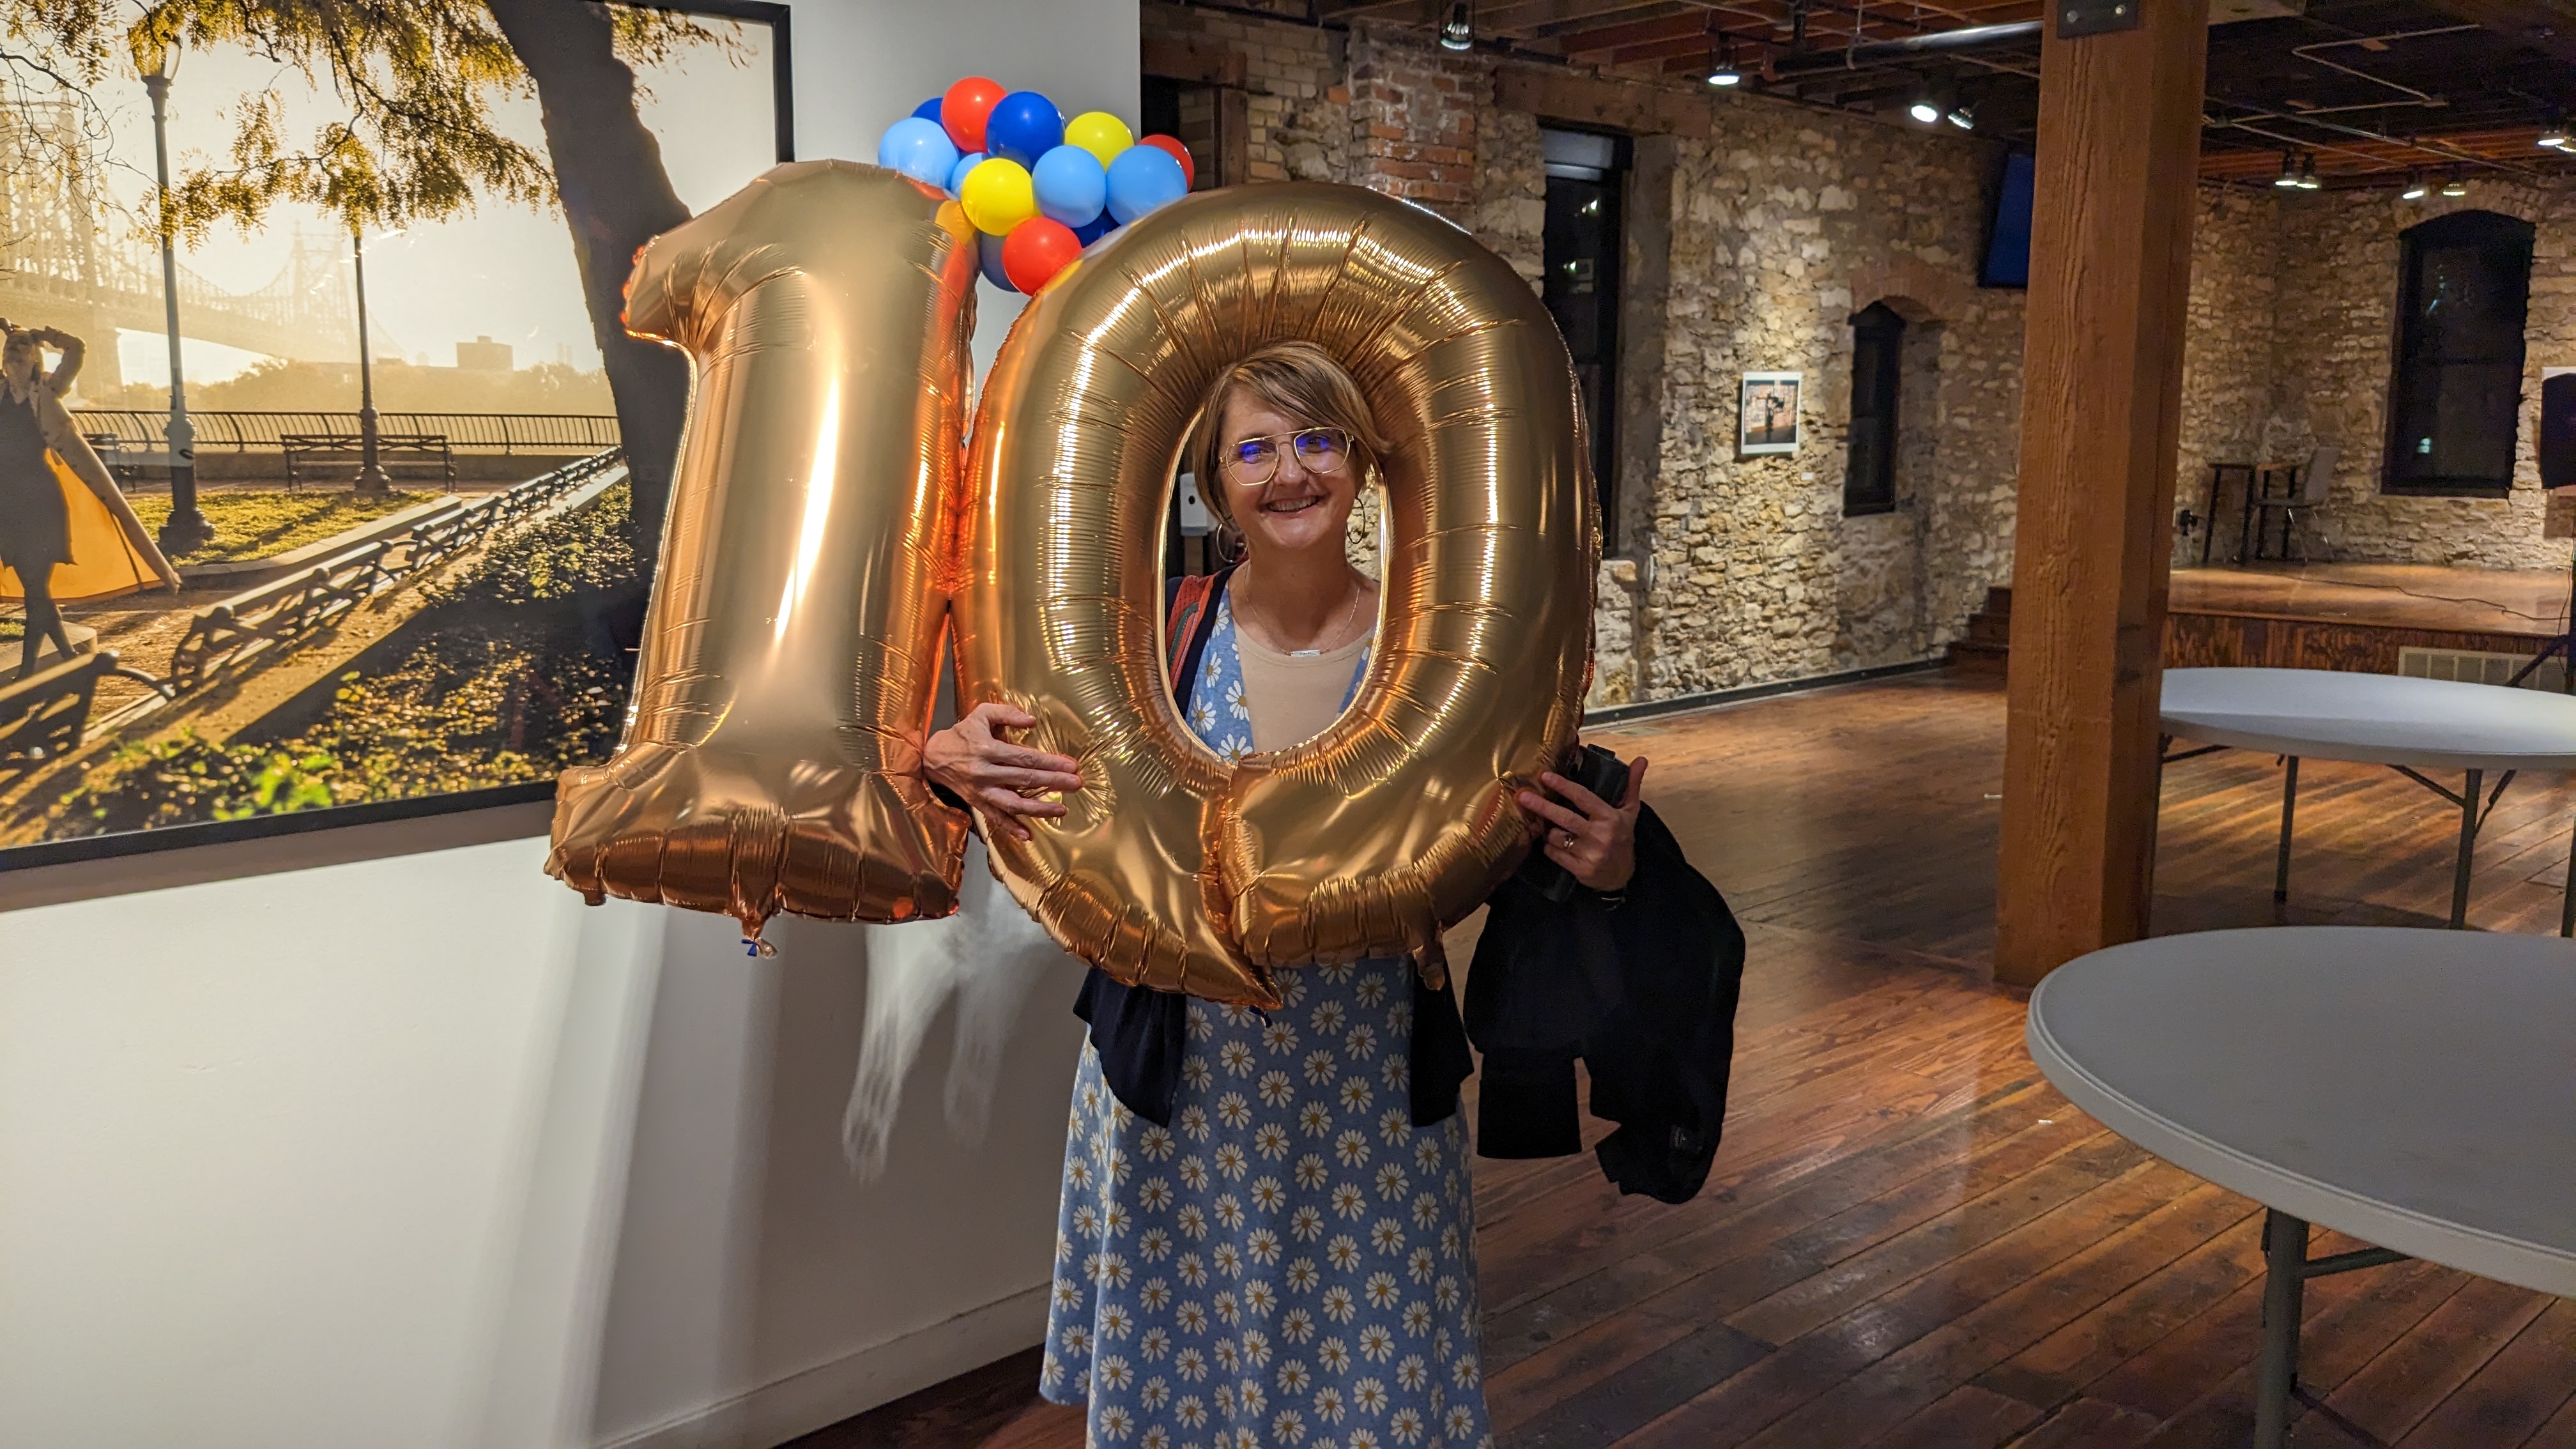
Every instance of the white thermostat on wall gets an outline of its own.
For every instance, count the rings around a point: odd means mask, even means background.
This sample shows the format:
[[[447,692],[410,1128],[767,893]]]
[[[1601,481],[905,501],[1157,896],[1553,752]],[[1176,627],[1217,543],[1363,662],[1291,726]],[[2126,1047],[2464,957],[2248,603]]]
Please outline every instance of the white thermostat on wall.
[[[1194,474],[1184,473],[1178,476],[1176,491],[1179,527],[1183,536],[1203,536],[1214,531],[1213,521],[1197,489]]]

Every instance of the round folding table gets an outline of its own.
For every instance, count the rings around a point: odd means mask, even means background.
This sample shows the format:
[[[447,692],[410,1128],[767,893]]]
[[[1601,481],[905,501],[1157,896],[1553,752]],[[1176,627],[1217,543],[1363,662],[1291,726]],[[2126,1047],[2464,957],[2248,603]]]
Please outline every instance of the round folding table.
[[[2231,746],[2282,754],[2286,767],[2274,899],[2286,899],[2299,763],[2302,757],[2385,764],[2459,807],[2461,818],[2450,925],[2465,928],[2474,842],[2488,815],[2516,774],[2525,771],[2576,771],[2576,697],[2499,686],[2355,672],[2264,668],[2185,668],[2164,671],[2160,711],[2166,763]],[[2572,851],[2560,935],[2576,935],[2576,851]],[[2456,793],[2423,772],[2464,771],[2465,787]],[[2176,739],[2200,742],[2201,748],[2173,752]],[[2481,791],[2490,774],[2496,777],[2481,806]]]
[[[2177,935],[2112,947],[2059,967],[2032,992],[2026,1040],[2039,1069],[2075,1104],[2146,1151],[2264,1205],[2267,1278],[2257,1406],[2257,1449],[2283,1443],[2296,1372],[2302,1285],[2309,1278],[2413,1257],[2544,1292],[2576,1297],[2576,945],[2555,938],[2394,928],[2280,927]],[[2310,1223],[2381,1246],[2313,1260],[2306,1256]]]

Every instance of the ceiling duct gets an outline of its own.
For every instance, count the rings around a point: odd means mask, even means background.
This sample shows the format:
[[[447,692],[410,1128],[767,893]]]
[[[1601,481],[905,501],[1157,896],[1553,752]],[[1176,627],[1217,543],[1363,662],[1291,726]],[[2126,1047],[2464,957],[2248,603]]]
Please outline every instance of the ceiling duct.
[[[1772,63],[1770,71],[1781,78],[1910,63],[1953,55],[2037,44],[2042,39],[2043,21],[2027,21],[1945,30],[1892,40],[1867,42],[1844,49],[1787,56]]]

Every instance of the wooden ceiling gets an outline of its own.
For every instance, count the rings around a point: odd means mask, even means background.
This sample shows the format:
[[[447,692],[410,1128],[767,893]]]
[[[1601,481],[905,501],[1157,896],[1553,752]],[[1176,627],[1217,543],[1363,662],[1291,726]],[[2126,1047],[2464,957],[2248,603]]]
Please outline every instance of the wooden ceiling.
[[[2397,186],[2416,173],[2432,179],[2576,174],[2576,155],[2536,145],[2544,123],[2576,113],[2576,7],[2559,0],[2305,0],[2254,0],[2263,9],[2298,12],[2222,23],[2211,28],[2202,169],[2210,179],[2269,186],[2291,154],[2329,187]],[[1612,76],[1694,85],[1726,54],[1746,77],[1742,88],[1810,106],[1903,119],[1911,102],[1927,96],[1970,110],[1977,134],[2027,146],[2036,132],[2039,4],[2032,0],[1470,0],[1477,50]],[[1447,0],[1219,0],[1218,9],[1260,10],[1327,27],[1368,20],[1431,34],[1451,8]],[[1948,52],[1891,54],[1887,43],[2017,23],[2024,27]]]

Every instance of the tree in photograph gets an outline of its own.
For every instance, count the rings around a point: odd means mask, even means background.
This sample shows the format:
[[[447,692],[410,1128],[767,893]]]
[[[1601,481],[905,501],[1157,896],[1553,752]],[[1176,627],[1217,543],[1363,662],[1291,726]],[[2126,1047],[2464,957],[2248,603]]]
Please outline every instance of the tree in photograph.
[[[730,46],[729,32],[681,13],[562,0],[156,0],[139,17],[107,0],[0,0],[0,65],[84,91],[123,58],[148,74],[170,47],[242,49],[297,71],[343,109],[307,136],[288,137],[282,100],[274,93],[239,98],[226,160],[185,172],[164,200],[166,224],[195,239],[221,224],[253,229],[280,202],[315,206],[350,229],[392,229],[467,213],[481,202],[561,204],[626,446],[635,495],[634,527],[639,539],[657,538],[686,404],[687,365],[675,352],[627,337],[620,320],[623,286],[635,254],[651,237],[688,219],[636,104],[635,66],[659,63],[687,45]],[[544,112],[545,156],[495,130],[488,115],[495,100],[534,94]]]

